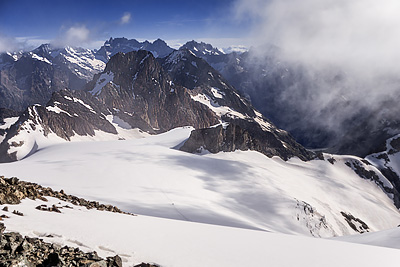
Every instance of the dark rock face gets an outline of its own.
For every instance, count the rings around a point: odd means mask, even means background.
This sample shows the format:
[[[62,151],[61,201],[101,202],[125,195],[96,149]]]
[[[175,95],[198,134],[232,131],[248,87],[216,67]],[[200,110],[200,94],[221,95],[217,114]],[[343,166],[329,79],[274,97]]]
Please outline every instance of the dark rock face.
[[[152,43],[147,41],[141,42],[134,39],[120,38],[111,38],[105,42],[103,46],[96,52],[96,57],[102,61],[107,62],[113,56],[118,53],[128,53],[133,51],[144,50],[150,51],[155,57],[159,57],[161,58],[166,56],[174,50],[166,44],[163,40],[159,39],[156,40]]]
[[[255,116],[254,109],[247,100],[241,97],[239,92],[232,86],[228,82],[221,74],[214,69],[203,59],[196,56],[189,50],[182,48],[178,51],[176,51],[160,61],[164,69],[168,71],[173,80],[174,83],[180,84],[196,93],[204,93],[211,97],[215,103],[217,103],[222,106],[227,106],[243,114],[253,117]],[[223,95],[222,97],[215,97],[214,93],[212,92],[213,88]]]
[[[212,153],[216,153],[221,151],[228,152],[236,150],[252,150],[260,152],[269,157],[278,156],[285,160],[289,159],[291,157],[296,156],[303,160],[309,160],[314,158],[314,154],[308,151],[298,144],[286,133],[281,133],[265,131],[256,123],[243,120],[232,120],[225,130],[221,125],[213,128],[200,129],[192,131],[190,137],[180,149],[189,153],[200,152],[202,148],[209,151]]]
[[[92,136],[95,134],[94,130],[100,130],[109,133],[117,134],[117,133],[113,125],[105,118],[103,114],[109,114],[108,109],[93,97],[91,95],[84,92],[77,91],[73,93],[67,90],[63,90],[54,94],[46,107],[35,107],[41,123],[45,131],[46,136],[50,130],[59,136],[67,140],[75,133],[79,135],[88,135]],[[48,107],[56,107],[61,109],[66,112],[55,113],[55,112],[49,111]]]
[[[125,114],[124,119],[134,127],[139,127],[143,130],[151,132],[163,132],[176,127],[191,125],[197,128],[206,127],[218,123],[216,115],[203,105],[192,100],[186,88],[172,83],[171,79],[151,53],[143,50],[139,50],[125,54],[119,53],[112,57],[108,63],[106,69],[102,74],[96,75],[93,81],[89,83],[86,90],[93,93],[101,102],[112,110],[118,115]],[[113,80],[105,85],[100,91],[96,92],[94,90],[101,81],[102,75],[113,75]],[[126,114],[131,114],[129,119]]]
[[[17,117],[21,115],[21,112],[17,112],[17,111],[5,108],[0,108],[0,126],[3,122],[4,124],[4,119],[7,118],[13,117]]]

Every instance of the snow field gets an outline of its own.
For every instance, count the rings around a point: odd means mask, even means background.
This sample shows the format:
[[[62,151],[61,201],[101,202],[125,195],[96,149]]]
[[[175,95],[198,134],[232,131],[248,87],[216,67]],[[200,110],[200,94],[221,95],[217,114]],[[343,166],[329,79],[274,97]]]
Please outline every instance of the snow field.
[[[131,266],[143,262],[153,262],[165,267],[195,267],[206,266],[213,267],[228,266],[232,267],[253,266],[387,266],[396,266],[400,251],[391,249],[327,240],[227,227],[142,216],[134,216],[95,210],[88,210],[84,207],[73,205],[54,198],[48,198],[48,202],[25,199],[18,205],[7,205],[10,212],[2,212],[11,217],[4,220],[8,231],[16,231],[32,237],[38,237],[61,246],[67,245],[77,247],[86,252],[96,250],[101,258],[117,254],[121,256],[124,266]],[[40,211],[34,208],[43,204],[50,206],[54,204],[59,207],[62,213]],[[24,216],[15,215],[11,213],[14,209],[22,212]],[[72,208],[62,207],[67,205]]]
[[[125,211],[145,215],[196,222],[270,231],[291,234],[327,237],[335,235],[346,235],[355,233],[339,212],[349,213],[365,222],[373,232],[396,227],[400,222],[400,215],[392,201],[374,182],[362,179],[351,169],[345,165],[346,156],[335,156],[337,162],[333,165],[326,161],[316,160],[308,162],[292,159],[286,162],[277,157],[268,158],[258,152],[248,151],[239,151],[226,153],[195,155],[172,149],[189,137],[192,127],[177,128],[165,134],[134,140],[91,142],[70,142],[39,148],[37,152],[18,162],[0,165],[0,172],[7,177],[16,176],[21,179],[52,187],[56,190],[64,189],[67,193],[108,204],[113,204]],[[305,202],[311,206],[314,213],[308,214],[297,204]],[[319,220],[325,220],[326,224],[320,224]]]

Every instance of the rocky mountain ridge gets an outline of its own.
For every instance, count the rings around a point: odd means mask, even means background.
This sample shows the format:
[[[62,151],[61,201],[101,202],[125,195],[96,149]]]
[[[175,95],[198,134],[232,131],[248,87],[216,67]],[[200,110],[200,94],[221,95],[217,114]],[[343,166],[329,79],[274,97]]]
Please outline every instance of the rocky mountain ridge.
[[[126,53],[141,50],[145,50],[150,52],[157,58],[162,58],[168,55],[173,52],[173,49],[166,44],[164,40],[158,39],[153,42],[146,41],[140,42],[135,39],[119,38],[111,38],[106,41],[102,47],[96,52],[96,57],[104,62],[108,62],[111,57],[118,53]]]
[[[41,139],[46,140],[50,136],[56,140],[69,140],[75,136],[95,136],[96,130],[117,137],[119,133],[112,122],[117,118],[129,128],[136,128],[151,134],[164,132],[180,126],[192,126],[197,129],[206,128],[220,124],[227,124],[242,121],[241,126],[247,132],[259,131],[253,136],[268,135],[270,141],[280,143],[279,153],[264,153],[269,156],[276,155],[286,159],[293,156],[298,156],[305,160],[313,158],[313,154],[300,147],[289,134],[276,128],[251,106],[219,73],[214,70],[203,60],[196,57],[186,50],[179,50],[160,62],[149,52],[140,50],[124,54],[120,52],[111,58],[103,72],[96,75],[83,92],[78,91],[72,92],[65,90],[54,93],[51,100],[44,106],[36,105],[28,108],[20,118],[7,130],[7,134],[0,146],[3,161],[13,161],[34,153],[40,147]],[[241,149],[251,149],[251,147],[241,146]],[[218,147],[218,152],[223,148]],[[187,75],[190,79],[184,79]]]

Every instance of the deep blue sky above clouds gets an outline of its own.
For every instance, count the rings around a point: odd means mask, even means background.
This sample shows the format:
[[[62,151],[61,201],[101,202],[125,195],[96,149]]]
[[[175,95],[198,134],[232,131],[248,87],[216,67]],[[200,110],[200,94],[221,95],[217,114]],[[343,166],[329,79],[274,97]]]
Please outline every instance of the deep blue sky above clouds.
[[[99,0],[95,1],[75,0],[0,0],[0,37],[11,39],[30,44],[37,44],[47,41],[57,42],[62,44],[70,42],[74,45],[97,46],[110,37],[122,37],[153,40],[159,38],[166,40],[172,46],[194,39],[217,42],[218,46],[240,45],[241,40],[249,33],[250,20],[236,20],[234,10],[235,0],[204,0],[200,1],[186,0],[176,0],[172,1],[162,0]]]

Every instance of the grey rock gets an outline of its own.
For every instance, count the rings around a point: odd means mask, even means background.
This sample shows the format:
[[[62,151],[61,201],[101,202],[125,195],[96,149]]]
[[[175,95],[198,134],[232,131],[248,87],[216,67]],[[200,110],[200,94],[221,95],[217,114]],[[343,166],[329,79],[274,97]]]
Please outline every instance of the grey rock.
[[[217,127],[193,130],[189,138],[180,149],[180,150],[192,153],[199,152],[202,148],[212,153],[216,153],[222,151],[228,152],[236,150],[252,150],[260,152],[269,157],[278,156],[285,160],[289,159],[291,157],[296,156],[303,160],[309,160],[314,158],[315,154],[305,149],[294,141],[286,132],[275,132],[265,131],[257,124],[253,122],[244,120],[237,119],[235,120],[231,120],[225,130],[221,125]]]

